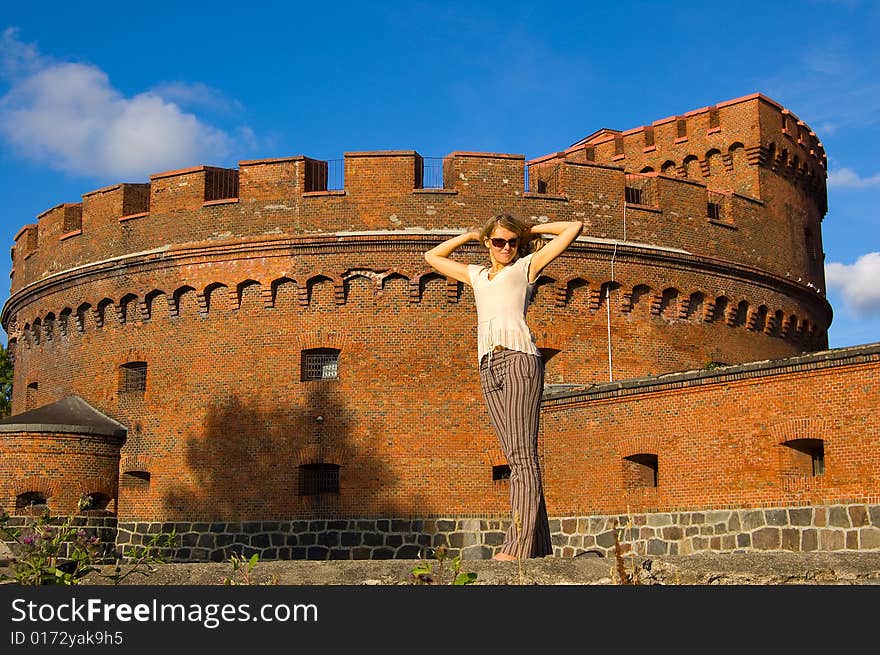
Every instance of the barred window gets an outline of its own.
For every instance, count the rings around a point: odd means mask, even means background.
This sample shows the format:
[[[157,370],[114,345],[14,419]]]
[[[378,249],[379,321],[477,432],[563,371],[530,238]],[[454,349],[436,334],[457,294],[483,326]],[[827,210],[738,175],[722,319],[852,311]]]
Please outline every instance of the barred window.
[[[645,204],[643,201],[643,196],[642,189],[633,187],[626,186],[625,189],[625,202],[629,204]]]
[[[301,381],[336,379],[338,378],[338,363],[340,350],[327,348],[316,348],[302,351],[301,366]]]
[[[315,463],[313,464],[305,464],[299,466],[299,496],[305,496],[327,494],[339,494],[339,474],[340,466],[333,464]]]
[[[708,218],[715,220],[721,220],[722,216],[721,203],[711,202],[707,202],[707,212]]]
[[[147,362],[130,362],[120,366],[119,385],[119,393],[125,393],[143,392],[146,390],[147,374]]]

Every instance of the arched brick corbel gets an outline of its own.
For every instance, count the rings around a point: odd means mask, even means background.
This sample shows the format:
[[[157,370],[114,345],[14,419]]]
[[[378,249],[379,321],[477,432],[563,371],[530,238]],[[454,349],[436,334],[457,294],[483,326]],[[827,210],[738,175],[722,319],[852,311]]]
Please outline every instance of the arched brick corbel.
[[[137,471],[152,472],[155,464],[154,458],[148,455],[140,454],[135,455],[129,455],[123,458],[120,463],[120,475],[124,474],[129,471]]]
[[[768,430],[768,435],[774,445],[797,439],[820,439],[827,443],[831,440],[828,421],[822,417],[800,417],[786,420],[770,426]]]
[[[341,465],[345,463],[345,457],[343,452],[340,448],[333,446],[321,444],[309,444],[303,448],[293,456],[292,460],[295,466],[299,466],[311,464],[323,464],[321,463]]]
[[[482,455],[485,462],[488,467],[494,467],[508,464],[507,459],[499,446],[491,446],[484,449]]]
[[[725,171],[731,172],[734,170],[733,159],[733,155],[729,152],[725,153],[722,153],[722,160]]]
[[[40,492],[48,500],[57,494],[60,489],[60,481],[51,479],[45,476],[23,476],[18,478],[14,478],[8,485],[9,494],[12,499],[23,493],[32,492]]]
[[[620,459],[633,455],[645,453],[660,455],[662,442],[658,436],[654,435],[634,435],[620,438],[616,445]]]

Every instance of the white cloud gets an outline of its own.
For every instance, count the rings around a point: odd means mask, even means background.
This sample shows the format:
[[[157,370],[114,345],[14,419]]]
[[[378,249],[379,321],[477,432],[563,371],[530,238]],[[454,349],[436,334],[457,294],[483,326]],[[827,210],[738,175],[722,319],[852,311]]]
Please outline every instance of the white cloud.
[[[870,252],[858,258],[855,263],[850,265],[834,262],[825,265],[826,285],[830,288],[834,288],[840,291],[845,307],[857,317],[868,317],[880,315],[880,285],[876,284],[880,276],[880,252]]]
[[[238,138],[201,120],[194,114],[183,111],[173,99],[199,90],[215,104],[223,94],[208,94],[204,85],[168,85],[127,98],[115,88],[104,71],[89,64],[47,61],[33,46],[19,42],[14,31],[6,30],[0,43],[0,61],[4,62],[3,72],[11,81],[10,89],[0,100],[0,136],[21,155],[52,167],[79,175],[118,180],[135,177],[146,178],[150,173],[202,164],[217,164],[237,149]],[[239,128],[238,134],[247,134],[248,128]],[[163,88],[169,93],[170,98],[162,95]]]
[[[865,178],[860,177],[858,173],[849,168],[844,167],[839,169],[832,169],[828,171],[827,183],[828,187],[841,188],[863,188],[875,186],[880,186],[880,173]]]

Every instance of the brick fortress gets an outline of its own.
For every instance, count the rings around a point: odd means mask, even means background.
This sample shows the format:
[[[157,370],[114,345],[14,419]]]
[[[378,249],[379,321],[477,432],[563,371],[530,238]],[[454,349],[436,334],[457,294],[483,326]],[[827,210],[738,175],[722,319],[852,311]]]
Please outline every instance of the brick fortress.
[[[87,520],[120,547],[174,526],[183,537],[177,560],[223,560],[235,551],[270,558],[411,558],[442,542],[468,557],[490,557],[509,521],[507,470],[480,395],[476,356],[476,317],[470,288],[431,272],[421,254],[440,241],[505,210],[535,221],[583,220],[584,235],[540,277],[528,318],[547,365],[540,451],[556,555],[609,554],[616,521],[626,550],[676,554],[703,550],[880,550],[880,442],[876,421],[879,344],[826,350],[832,310],[825,298],[821,225],[826,209],[826,155],[816,135],[788,109],[758,93],[622,132],[603,128],[563,151],[528,161],[521,155],[463,152],[432,160],[412,151],[350,152],[339,163],[296,157],[240,162],[237,170],[203,166],[151,175],[149,183],[122,183],[84,194],[81,203],[58,204],[14,236],[11,294],[0,315],[14,360],[13,415],[0,423],[0,504],[13,515],[44,504],[55,514],[73,513],[82,494],[93,497]],[[455,255],[468,262],[486,261],[476,244]]]

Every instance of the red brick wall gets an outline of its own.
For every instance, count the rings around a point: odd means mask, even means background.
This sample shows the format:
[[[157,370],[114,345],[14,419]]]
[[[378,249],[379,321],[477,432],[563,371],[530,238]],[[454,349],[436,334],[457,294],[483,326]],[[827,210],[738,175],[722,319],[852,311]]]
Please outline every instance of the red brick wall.
[[[217,172],[204,167],[155,174],[149,184],[108,187],[83,196],[81,234],[63,234],[64,204],[39,217],[39,246],[27,254],[28,229],[16,236],[12,296],[1,315],[15,356],[13,412],[25,410],[27,383],[37,382],[36,407],[75,393],[130,428],[119,471],[150,471],[150,488],[122,489],[119,511],[130,518],[225,518],[230,520],[319,515],[507,512],[507,487],[491,481],[491,465],[504,463],[480,398],[476,368],[474,308],[469,288],[449,284],[427,269],[421,254],[441,240],[500,211],[514,211],[532,220],[583,219],[585,235],[543,273],[529,317],[539,345],[552,355],[547,366],[548,383],[604,382],[634,377],[701,368],[708,362],[732,363],[780,358],[826,347],[830,307],[804,277],[808,263],[798,249],[805,224],[818,228],[822,213],[798,176],[782,175],[763,160],[768,124],[782,123],[780,109],[757,97],[720,108],[721,134],[744,143],[718,165],[710,155],[703,180],[656,174],[648,179],[651,203],[624,207],[626,176],[636,161],[684,153],[685,142],[668,144],[673,123],[655,123],[655,151],[634,151],[635,132],[624,137],[624,158],[607,164],[578,162],[574,152],[560,166],[553,193],[536,194],[524,189],[524,158],[519,155],[455,152],[444,163],[448,189],[415,189],[418,152],[346,153],[346,190],[305,192],[305,157],[240,162],[238,197],[205,203],[206,181]],[[298,465],[320,461],[342,465],[340,497],[317,504],[297,496]],[[315,347],[341,348],[339,381],[300,382],[300,350]],[[118,366],[131,361],[148,362],[148,388],[141,398],[118,394]],[[705,201],[714,174],[736,189],[724,195],[722,220],[709,221]],[[716,137],[698,110],[687,143],[705,146]],[[482,261],[486,255],[472,248],[456,255],[467,261]],[[608,357],[608,320],[611,328],[611,363]]]
[[[26,432],[21,433],[0,433],[0,477],[2,481],[0,511],[15,512],[16,496],[29,492],[40,492],[47,500],[47,504],[52,514],[76,513],[81,495],[99,493],[116,499],[121,439],[117,438],[65,433]],[[115,505],[111,502],[107,509],[113,510]]]
[[[835,350],[830,357],[804,355],[771,365],[734,367],[667,381],[644,380],[641,387],[615,389],[610,385],[544,403],[542,418],[542,460],[546,478],[548,512],[552,515],[585,515],[627,512],[666,512],[702,508],[731,508],[877,502],[880,492],[880,432],[876,424],[880,348],[876,345]],[[638,454],[655,454],[658,460],[658,487],[627,488],[628,463],[623,459]],[[813,477],[797,464],[800,454],[782,443],[797,439],[820,439],[824,442],[825,474]]]

